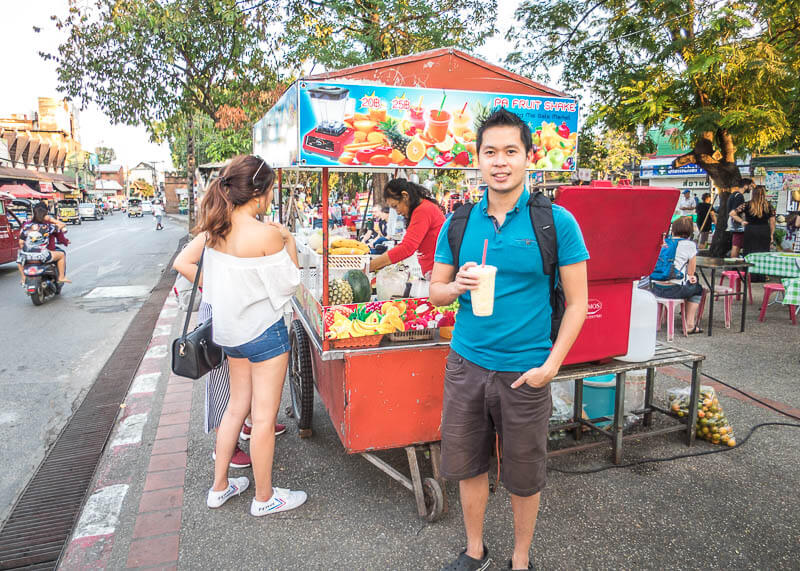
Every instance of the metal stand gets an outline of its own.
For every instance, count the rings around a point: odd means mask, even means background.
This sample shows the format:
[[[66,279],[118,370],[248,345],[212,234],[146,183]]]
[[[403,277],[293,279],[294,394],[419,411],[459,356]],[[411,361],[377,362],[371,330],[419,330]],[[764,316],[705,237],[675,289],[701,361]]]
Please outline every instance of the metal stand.
[[[644,416],[644,426],[652,426],[652,414],[656,412],[676,418],[680,424],[629,436],[637,439],[650,436],[685,430],[688,447],[693,445],[696,435],[697,401],[699,395],[701,363],[705,359],[704,355],[693,353],[669,346],[659,346],[654,357],[647,362],[631,363],[614,360],[605,364],[586,364],[566,367],[554,378],[552,382],[575,381],[574,414],[573,421],[551,426],[550,432],[572,429],[576,444],[563,449],[549,452],[552,456],[602,446],[604,441],[578,445],[584,426],[611,440],[612,456],[614,464],[621,464],[623,441],[627,437],[623,435],[624,421],[624,406],[626,373],[631,370],[646,369],[645,403],[641,410],[630,411],[635,414]],[[672,365],[692,362],[690,407],[687,417],[681,419],[672,413],[653,404],[655,369],[660,366]],[[616,389],[614,413],[612,418],[583,419],[583,378],[612,373],[616,375]],[[612,420],[610,430],[604,430],[595,422]]]

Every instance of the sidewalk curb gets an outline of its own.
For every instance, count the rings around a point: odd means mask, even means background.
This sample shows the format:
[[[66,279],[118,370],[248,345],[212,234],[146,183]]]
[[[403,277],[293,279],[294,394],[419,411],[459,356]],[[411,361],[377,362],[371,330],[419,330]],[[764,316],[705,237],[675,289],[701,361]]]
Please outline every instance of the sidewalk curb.
[[[125,568],[153,568],[174,569],[177,564],[183,500],[183,490],[188,450],[189,416],[192,404],[193,380],[172,375],[169,371],[169,346],[172,328],[179,313],[175,296],[169,295],[164,303],[155,326],[153,336],[123,404],[123,409],[101,460],[91,494],[80,516],[61,563],[62,569],[106,568],[113,565],[111,561],[124,504],[138,500],[138,508],[130,508],[136,514],[129,545],[119,544],[116,549],[124,549]],[[115,478],[110,476],[141,455],[145,460],[143,483],[134,479],[140,472],[137,467]],[[154,430],[155,436],[149,453],[143,448],[151,445],[150,438],[143,435]]]

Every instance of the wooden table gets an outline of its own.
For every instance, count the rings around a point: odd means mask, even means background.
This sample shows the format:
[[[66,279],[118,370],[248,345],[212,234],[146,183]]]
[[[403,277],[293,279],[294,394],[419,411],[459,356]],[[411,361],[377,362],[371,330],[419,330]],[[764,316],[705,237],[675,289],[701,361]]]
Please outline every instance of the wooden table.
[[[573,421],[550,426],[550,431],[572,430],[576,444],[562,449],[549,452],[550,455],[557,455],[605,445],[603,441],[586,444],[579,444],[584,426],[589,428],[611,439],[613,460],[614,464],[620,464],[622,457],[623,429],[624,425],[624,405],[626,373],[633,370],[647,369],[644,408],[630,413],[644,415],[644,426],[651,426],[653,413],[657,412],[674,418],[680,423],[656,430],[634,434],[627,437],[639,438],[685,430],[687,446],[692,446],[695,441],[701,366],[704,355],[665,345],[659,345],[653,358],[645,362],[631,363],[615,360],[602,364],[585,364],[563,367],[552,382],[575,381],[575,393],[573,407]],[[691,364],[692,369],[690,387],[690,406],[688,416],[680,418],[670,411],[653,404],[655,369],[659,366]],[[595,423],[598,421],[608,421],[608,416],[597,419],[583,419],[583,379],[606,374],[616,374],[616,391],[614,412],[611,431],[604,430]]]
[[[733,270],[737,271],[741,280],[743,300],[741,318],[740,332],[745,332],[746,312],[748,301],[748,284],[750,263],[742,259],[717,258],[697,255],[696,260],[696,267],[709,291],[709,313],[707,335],[712,336],[715,297],[739,296],[736,292],[725,294],[716,294],[714,290],[716,281],[716,272],[721,269],[722,271]],[[705,270],[710,270],[710,282],[708,276]],[[702,316],[698,316],[698,323]]]

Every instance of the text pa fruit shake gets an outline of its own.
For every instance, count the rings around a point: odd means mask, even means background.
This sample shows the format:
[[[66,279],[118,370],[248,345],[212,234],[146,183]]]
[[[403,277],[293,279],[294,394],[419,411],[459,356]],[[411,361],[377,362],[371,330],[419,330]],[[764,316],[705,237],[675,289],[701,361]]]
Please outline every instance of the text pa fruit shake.
[[[491,316],[493,312],[493,306],[495,294],[495,280],[497,269],[495,266],[488,265],[471,266],[468,271],[477,277],[479,281],[477,288],[471,291],[471,302],[473,315],[478,316]]]

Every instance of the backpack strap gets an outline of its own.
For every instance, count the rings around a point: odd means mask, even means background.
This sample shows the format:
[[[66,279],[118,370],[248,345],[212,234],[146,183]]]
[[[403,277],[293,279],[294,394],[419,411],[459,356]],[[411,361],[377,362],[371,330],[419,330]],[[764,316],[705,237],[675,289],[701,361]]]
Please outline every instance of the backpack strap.
[[[539,190],[529,198],[528,202],[532,224],[542,258],[543,270],[544,274],[549,276],[551,306],[555,311],[557,301],[556,288],[558,253],[557,237],[552,208],[552,202]]]
[[[450,217],[448,229],[448,239],[453,259],[453,264],[456,268],[460,268],[460,251],[470,213],[475,203],[466,202],[457,209]]]

